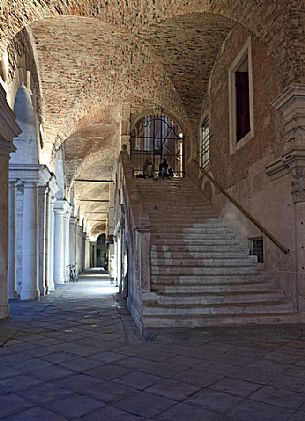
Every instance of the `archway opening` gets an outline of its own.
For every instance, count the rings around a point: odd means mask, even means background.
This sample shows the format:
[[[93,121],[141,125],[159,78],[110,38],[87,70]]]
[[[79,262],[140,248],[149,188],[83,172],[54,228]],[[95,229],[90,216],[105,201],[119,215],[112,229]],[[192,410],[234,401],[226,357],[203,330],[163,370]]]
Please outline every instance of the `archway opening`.
[[[136,174],[141,173],[145,160],[152,162],[154,169],[157,169],[162,159],[166,159],[170,168],[172,168],[174,175],[183,176],[184,172],[184,167],[183,152],[184,146],[182,129],[176,121],[167,115],[163,114],[150,114],[140,119],[135,125],[131,135],[131,142],[130,153],[132,164]]]

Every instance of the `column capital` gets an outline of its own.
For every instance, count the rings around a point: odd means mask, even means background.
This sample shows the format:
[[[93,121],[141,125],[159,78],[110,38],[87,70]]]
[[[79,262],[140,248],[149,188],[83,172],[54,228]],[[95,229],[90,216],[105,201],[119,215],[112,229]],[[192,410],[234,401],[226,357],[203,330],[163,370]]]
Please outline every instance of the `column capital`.
[[[14,143],[9,142],[4,139],[0,137],[0,155],[8,155],[16,150],[16,147],[12,144]]]
[[[11,164],[10,162],[9,167],[9,179],[11,180],[15,180],[19,179],[23,182],[36,182],[38,185],[39,179],[40,164]]]
[[[54,211],[58,212],[67,213],[69,211],[69,207],[72,206],[65,200],[57,199],[54,204]]]
[[[27,181],[23,181],[23,185],[24,189],[37,189],[38,191],[38,181],[36,180],[25,180]]]
[[[70,225],[72,225],[76,226],[77,222],[78,222],[78,218],[72,215],[70,217]]]
[[[2,150],[2,146],[6,148],[12,148],[8,153],[9,153],[15,150],[12,141],[14,137],[18,136],[21,132],[20,128],[16,122],[16,118],[14,112],[9,106],[6,99],[6,93],[2,85],[0,83],[0,107],[1,111],[0,118],[0,154]]]

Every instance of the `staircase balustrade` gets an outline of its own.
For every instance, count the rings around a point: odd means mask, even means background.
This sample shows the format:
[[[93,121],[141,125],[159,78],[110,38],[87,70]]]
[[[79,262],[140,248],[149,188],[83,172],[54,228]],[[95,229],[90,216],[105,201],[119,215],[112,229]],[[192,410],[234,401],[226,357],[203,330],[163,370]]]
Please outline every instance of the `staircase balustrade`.
[[[228,193],[226,191],[205,169],[201,168],[197,161],[193,159],[191,162],[191,166],[193,166],[194,170],[198,170],[211,181],[220,192],[234,205],[267,237],[285,254],[289,254],[290,250],[287,248],[270,233],[262,224],[258,221],[239,203]],[[191,167],[191,171],[193,170]]]
[[[126,149],[123,148],[120,153],[119,164],[119,169],[122,179],[121,180],[121,186],[126,215],[127,239],[130,250],[133,258],[135,274],[128,274],[132,277],[135,276],[134,280],[139,279],[140,292],[150,292],[150,222],[149,215],[144,211],[141,200],[141,196],[134,175],[134,170],[131,165],[130,157]],[[134,288],[134,284],[129,286]],[[122,170],[120,171],[120,166]]]

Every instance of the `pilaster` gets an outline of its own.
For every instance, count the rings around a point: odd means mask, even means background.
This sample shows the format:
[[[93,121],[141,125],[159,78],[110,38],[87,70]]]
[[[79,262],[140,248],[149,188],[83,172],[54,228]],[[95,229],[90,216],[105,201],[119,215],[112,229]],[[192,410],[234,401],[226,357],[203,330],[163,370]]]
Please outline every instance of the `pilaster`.
[[[38,203],[38,196],[37,181],[31,180],[27,180],[24,184],[24,194],[23,217],[23,243],[22,266],[22,285],[20,295],[21,300],[30,300],[37,299],[40,295],[38,283]]]
[[[274,108],[282,112],[283,119],[284,133],[283,152],[282,156],[266,168],[266,172],[272,182],[283,176],[289,177],[291,181],[291,189],[290,193],[295,209],[295,219],[294,223],[295,235],[295,243],[294,247],[296,255],[296,286],[295,290],[297,291],[296,304],[297,310],[305,311],[305,217],[304,219],[305,211],[305,84],[293,84],[286,88],[280,96],[273,101]]]
[[[65,237],[66,233],[65,218],[69,205],[65,200],[56,200],[54,207],[54,283],[57,285],[64,284],[66,280],[66,244]]]
[[[77,254],[77,218],[73,216],[71,216],[69,222],[69,255],[70,263],[72,266],[76,266]]]
[[[39,252],[38,275],[38,279],[39,285],[40,295],[45,295],[47,290],[45,282],[45,258],[46,246],[45,242],[46,236],[46,210],[47,204],[46,206],[47,185],[39,185],[38,188],[38,236]]]
[[[53,189],[49,188],[47,199],[47,237],[46,242],[47,240],[46,253],[46,280],[47,292],[55,291],[54,274],[54,204],[56,200]]]
[[[9,205],[8,210],[9,216],[8,223],[9,221],[8,244],[8,299],[17,299],[16,282],[16,278],[15,273],[16,267],[15,244],[15,201],[15,182],[10,181],[9,186]]]

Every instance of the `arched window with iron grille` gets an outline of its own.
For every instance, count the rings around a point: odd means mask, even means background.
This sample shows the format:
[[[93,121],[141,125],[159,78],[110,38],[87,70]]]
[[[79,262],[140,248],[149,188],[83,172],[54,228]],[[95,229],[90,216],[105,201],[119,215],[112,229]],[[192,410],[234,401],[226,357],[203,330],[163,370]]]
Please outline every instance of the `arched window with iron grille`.
[[[162,159],[165,158],[169,164],[169,168],[172,168],[175,175],[179,176],[183,176],[183,134],[181,129],[177,123],[171,118],[165,114],[155,115],[151,114],[140,119],[136,124],[131,135],[131,145],[130,152],[132,164],[137,174],[141,173],[144,161],[147,159],[153,163],[155,170],[157,170]]]

